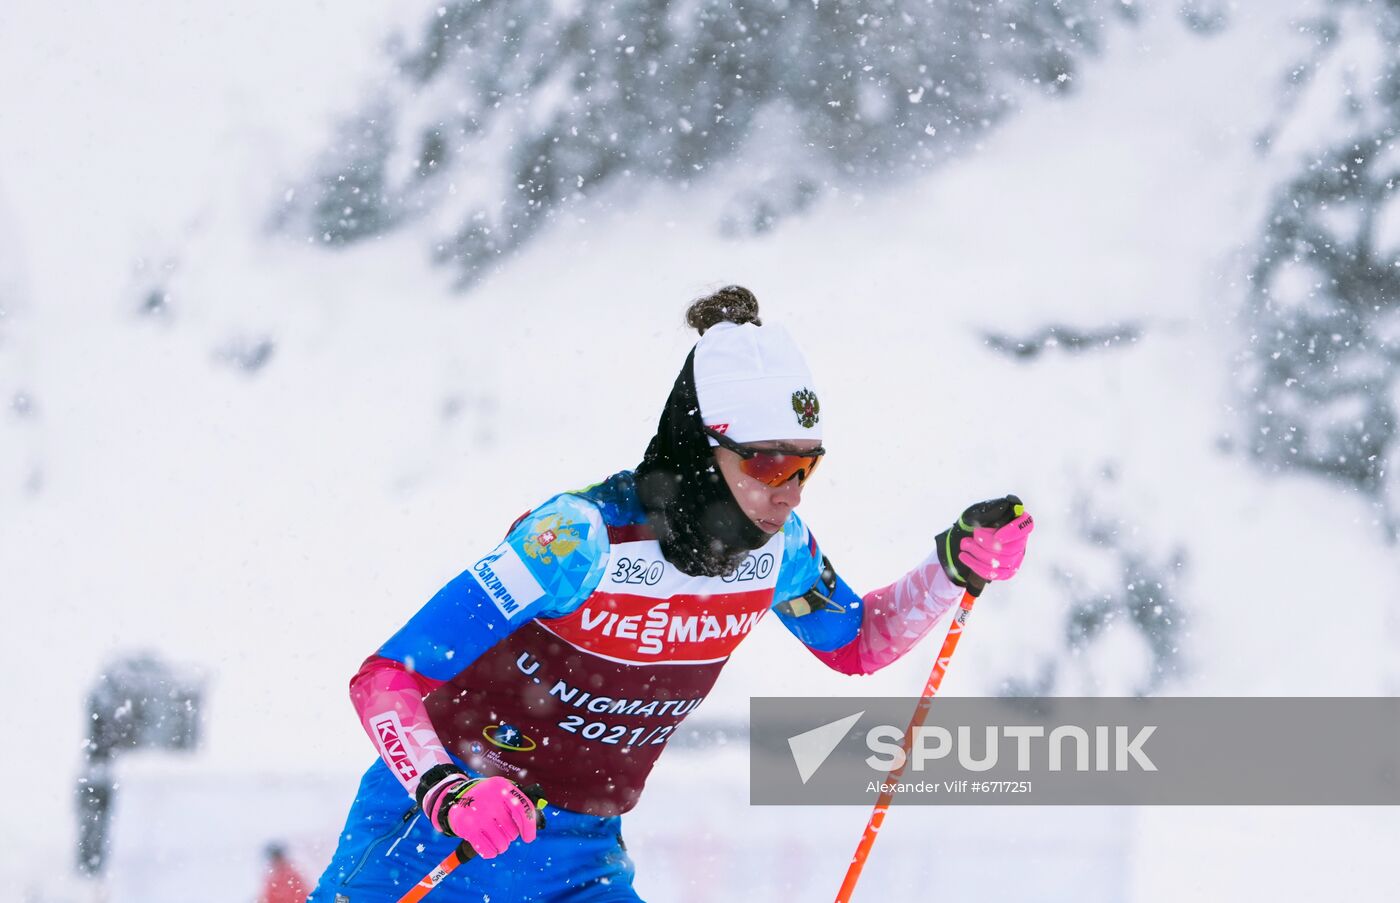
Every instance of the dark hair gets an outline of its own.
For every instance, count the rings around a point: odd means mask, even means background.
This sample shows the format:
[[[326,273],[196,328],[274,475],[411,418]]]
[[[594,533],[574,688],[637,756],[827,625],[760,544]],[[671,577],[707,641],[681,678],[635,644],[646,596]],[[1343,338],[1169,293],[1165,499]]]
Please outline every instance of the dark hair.
[[[751,323],[760,326],[758,301],[752,292],[741,286],[731,284],[693,302],[686,311],[686,323],[702,334],[711,327],[722,322],[730,322],[738,324]]]

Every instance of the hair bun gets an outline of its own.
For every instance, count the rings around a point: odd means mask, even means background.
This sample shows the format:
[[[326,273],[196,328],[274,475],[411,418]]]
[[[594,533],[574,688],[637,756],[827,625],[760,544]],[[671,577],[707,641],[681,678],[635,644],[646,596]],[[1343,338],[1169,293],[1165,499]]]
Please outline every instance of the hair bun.
[[[730,285],[692,303],[686,313],[686,323],[703,335],[707,329],[721,322],[730,322],[738,324],[749,323],[760,325],[758,301],[752,292],[742,286]]]

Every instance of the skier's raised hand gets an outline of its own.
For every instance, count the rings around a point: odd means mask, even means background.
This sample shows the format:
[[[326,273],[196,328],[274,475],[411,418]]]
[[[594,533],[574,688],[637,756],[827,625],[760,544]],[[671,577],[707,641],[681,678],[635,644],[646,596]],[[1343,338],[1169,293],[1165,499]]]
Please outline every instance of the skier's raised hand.
[[[419,801],[431,824],[444,834],[464,840],[483,858],[490,859],[502,853],[517,837],[527,843],[535,840],[537,832],[536,805],[517,784],[501,776],[474,779],[450,766],[438,766],[426,773],[418,791]]]
[[[1033,519],[1017,496],[1009,495],[1002,498],[983,501],[968,507],[955,524],[936,538],[939,559],[952,582],[965,587],[974,596],[978,596],[989,581],[1009,579],[1016,574],[1024,558],[1028,538],[1034,527]]]

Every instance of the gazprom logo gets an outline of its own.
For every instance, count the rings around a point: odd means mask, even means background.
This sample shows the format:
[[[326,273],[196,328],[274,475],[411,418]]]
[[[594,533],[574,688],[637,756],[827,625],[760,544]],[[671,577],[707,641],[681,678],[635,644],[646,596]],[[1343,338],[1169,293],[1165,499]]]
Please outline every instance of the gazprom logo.
[[[478,561],[472,568],[472,575],[503,617],[510,620],[516,617],[528,606],[544,595],[544,590],[514,548],[507,543],[503,543],[492,553]]]

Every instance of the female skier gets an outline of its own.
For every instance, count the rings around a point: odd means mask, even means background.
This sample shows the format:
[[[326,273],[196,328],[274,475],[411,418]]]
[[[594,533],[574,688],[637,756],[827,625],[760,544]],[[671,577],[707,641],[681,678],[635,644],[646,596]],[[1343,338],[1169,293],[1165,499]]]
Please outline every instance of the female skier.
[[[867,674],[887,666],[915,645],[962,596],[1017,573],[1033,523],[1027,514],[996,530],[963,518],[937,537],[930,557],[890,586],[860,596],[841,581],[794,510],[823,456],[821,406],[805,361],[785,330],[761,325],[752,293],[734,285],[691,304],[686,321],[702,334],[678,375],[642,463],[583,490],[558,494],[517,520],[502,543],[438,592],[362,666],[349,685],[353,704],[380,757],[362,779],[334,856],[308,903],[394,902],[465,839],[481,858],[453,871],[432,893],[432,901],[636,901],[632,866],[620,834],[620,816],[635,806],[651,768],[678,724],[704,699],[731,653],[769,609],[825,665],[848,674]],[[547,827],[537,833],[534,805],[520,787],[533,784],[545,790]]]

